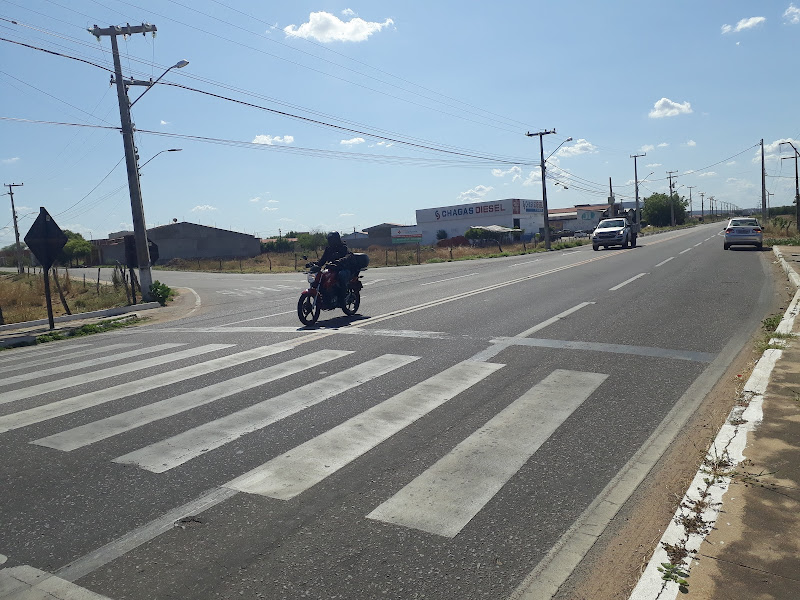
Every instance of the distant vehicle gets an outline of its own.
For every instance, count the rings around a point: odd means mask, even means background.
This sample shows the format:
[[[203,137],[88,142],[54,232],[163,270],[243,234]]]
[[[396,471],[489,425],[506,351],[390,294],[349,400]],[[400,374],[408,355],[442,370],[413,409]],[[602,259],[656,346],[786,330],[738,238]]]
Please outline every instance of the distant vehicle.
[[[583,231],[577,231],[573,234],[575,238],[588,238],[589,236],[589,232]]]
[[[729,220],[725,230],[723,247],[726,251],[733,245],[752,245],[759,249],[763,247],[763,230],[756,218],[734,218]]]
[[[626,249],[629,245],[636,247],[636,237],[632,231],[631,224],[627,218],[623,217],[615,217],[601,220],[591,235],[593,250],[597,251],[600,247],[619,246]]]

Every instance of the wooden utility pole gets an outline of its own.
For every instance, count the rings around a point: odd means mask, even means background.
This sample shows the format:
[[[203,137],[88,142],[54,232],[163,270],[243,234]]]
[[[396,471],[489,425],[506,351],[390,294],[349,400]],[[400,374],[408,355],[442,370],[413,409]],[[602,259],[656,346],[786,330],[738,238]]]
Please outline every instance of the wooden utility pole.
[[[15,252],[17,263],[18,273],[23,274],[24,270],[22,262],[22,254],[21,249],[17,215],[15,208],[13,192],[13,188],[23,186],[23,183],[18,184],[14,183],[4,185],[9,189],[8,195],[9,194],[11,201],[12,215],[16,242],[15,245]]]

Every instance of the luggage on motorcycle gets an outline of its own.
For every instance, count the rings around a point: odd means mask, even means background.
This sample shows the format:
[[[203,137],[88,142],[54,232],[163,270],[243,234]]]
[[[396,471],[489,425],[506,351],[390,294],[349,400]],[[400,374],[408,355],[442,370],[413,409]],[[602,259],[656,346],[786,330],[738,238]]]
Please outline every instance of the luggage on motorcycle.
[[[369,256],[364,253],[352,253],[348,256],[349,262],[352,265],[351,270],[361,270],[366,269],[369,263]]]

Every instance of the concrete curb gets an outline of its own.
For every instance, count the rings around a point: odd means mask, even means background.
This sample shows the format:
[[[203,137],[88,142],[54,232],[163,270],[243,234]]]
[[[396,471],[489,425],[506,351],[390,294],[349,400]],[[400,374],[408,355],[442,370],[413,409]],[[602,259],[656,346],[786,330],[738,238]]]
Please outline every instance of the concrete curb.
[[[110,317],[128,313],[159,308],[161,305],[157,302],[149,302],[151,303],[140,304],[123,307],[119,307],[84,313],[55,317],[54,322],[59,323],[94,318]],[[40,320],[10,324],[0,326],[0,332],[39,326],[40,325],[49,325],[48,319],[40,319]]]
[[[738,405],[732,409],[710,448],[707,457],[711,462],[724,456],[731,462],[726,471],[731,471],[744,460],[748,432],[755,430],[763,420],[763,400],[773,369],[783,353],[778,349],[767,349],[759,359],[740,396],[747,403],[746,407]],[[678,522],[682,516],[690,516],[690,506],[700,499],[700,491],[704,489],[709,473],[701,467],[694,478],[628,600],[672,600],[678,597],[679,587],[675,581],[665,582],[657,567],[670,561],[663,545],[677,543],[686,538],[685,547],[690,552],[697,551],[705,539],[706,533],[685,534]],[[713,528],[723,507],[723,498],[731,483],[731,477],[722,477],[708,488],[709,496],[704,499],[711,504],[702,514],[703,521]],[[776,331],[782,333],[792,333],[795,319],[800,311],[800,289],[798,289],[784,315]],[[773,247],[773,251],[787,276],[795,288],[800,288],[800,278],[786,261],[777,247]],[[689,573],[693,560],[691,554],[681,566]],[[772,339],[771,344],[780,345],[782,340]]]

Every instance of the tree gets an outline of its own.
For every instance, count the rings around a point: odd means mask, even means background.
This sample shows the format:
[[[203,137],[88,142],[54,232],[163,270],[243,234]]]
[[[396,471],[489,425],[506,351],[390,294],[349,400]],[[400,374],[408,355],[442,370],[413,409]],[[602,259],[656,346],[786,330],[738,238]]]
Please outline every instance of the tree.
[[[315,231],[310,233],[302,233],[297,236],[298,245],[304,250],[309,252],[316,251],[318,248],[326,245],[327,239],[325,232]]]
[[[61,253],[58,261],[72,266],[73,260],[78,261],[82,258],[86,261],[86,258],[91,256],[92,248],[92,244],[83,238],[81,234],[75,233],[65,229],[63,233],[67,236],[68,240]]]
[[[448,236],[447,231],[443,229],[439,229],[436,233],[436,239],[439,240],[443,240],[448,238]]]
[[[670,226],[672,210],[674,210],[675,222],[678,226],[686,223],[688,202],[685,198],[680,196],[674,192],[672,196],[672,209],[670,206],[670,198],[667,194],[655,193],[644,199],[644,205],[642,209],[642,217],[645,222],[657,227]]]

